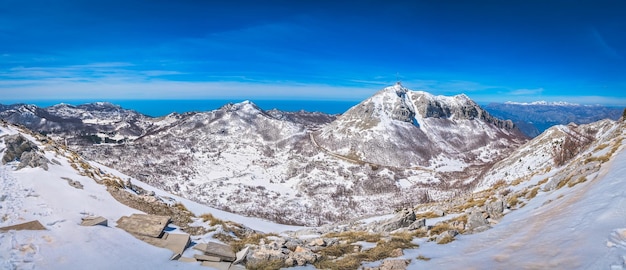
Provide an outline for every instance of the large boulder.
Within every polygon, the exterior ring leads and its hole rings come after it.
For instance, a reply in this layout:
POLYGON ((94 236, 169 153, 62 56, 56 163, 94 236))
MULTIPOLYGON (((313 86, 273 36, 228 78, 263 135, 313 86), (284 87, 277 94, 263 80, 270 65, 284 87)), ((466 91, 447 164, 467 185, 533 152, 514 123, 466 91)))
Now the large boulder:
POLYGON ((504 208, 504 203, 501 199, 496 200, 496 201, 488 203, 485 205, 486 213, 488 214, 490 218, 494 219, 498 219, 502 217, 503 216, 504 208))
POLYGON ((483 231, 489 228, 489 223, 485 216, 481 210, 477 208, 475 208, 468 214, 468 218, 466 226, 466 231, 471 232, 478 232, 483 231))
POLYGON ((20 134, 15 134, 13 135, 9 135, 4 138, 6 149, 2 161, 2 165, 12 161, 19 161, 18 169, 24 168, 28 166, 33 167, 40 167, 47 170, 49 161, 42 154, 38 152, 39 149, 37 145, 20 134))
POLYGON ((404 209, 389 220, 378 226, 374 228, 374 231, 383 232, 390 232, 402 228, 411 226, 416 220, 416 216, 414 211, 410 210, 404 209))

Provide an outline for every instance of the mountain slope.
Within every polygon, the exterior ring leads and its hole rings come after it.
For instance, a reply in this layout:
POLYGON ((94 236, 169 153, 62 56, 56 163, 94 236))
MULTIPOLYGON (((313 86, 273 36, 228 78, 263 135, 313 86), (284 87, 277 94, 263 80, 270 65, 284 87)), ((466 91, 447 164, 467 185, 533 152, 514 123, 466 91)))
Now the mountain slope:
MULTIPOLYGON (((626 164, 626 154, 623 143, 624 135, 622 123, 617 137, 599 141, 618 148, 615 154, 610 156, 599 170, 586 176, 584 181, 574 181, 581 176, 577 175, 567 184, 554 190, 539 191, 534 198, 524 199, 524 206, 509 213, 489 230, 476 234, 462 236, 444 248, 438 248, 427 242, 420 247, 419 254, 433 259, 427 262, 416 261, 410 266, 418 268, 431 268, 498 269, 502 268, 535 269, 624 269, 626 265, 626 221, 624 217, 626 202, 623 186, 625 182, 626 164)), ((568 166, 579 167, 575 162, 563 168, 538 175, 523 184, 531 187, 541 178, 569 174, 568 166)), ((600 151, 589 150, 581 153, 582 157, 599 157, 606 154, 600 151)), ((417 255, 417 251, 411 253, 407 252, 406 256, 417 255)), ((510 189, 521 190, 517 186, 510 189)))
POLYGON ((451 97, 435 96, 425 92, 408 90, 399 84, 394 86, 385 88, 354 107, 315 134, 318 144, 332 152, 354 159, 386 166, 403 167, 412 167, 419 166, 433 168, 451 163, 468 164, 484 164, 498 159, 527 139, 509 122, 500 120, 493 117, 464 95, 451 97))

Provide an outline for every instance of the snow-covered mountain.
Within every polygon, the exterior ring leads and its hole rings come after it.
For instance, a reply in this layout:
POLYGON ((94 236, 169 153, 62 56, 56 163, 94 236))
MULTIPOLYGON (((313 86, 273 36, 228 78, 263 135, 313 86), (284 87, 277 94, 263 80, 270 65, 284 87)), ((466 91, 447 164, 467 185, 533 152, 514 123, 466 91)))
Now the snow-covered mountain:
MULTIPOLYGON (((626 204, 623 187, 626 180, 626 120, 605 120, 586 125, 556 126, 519 148, 492 168, 473 194, 460 194, 451 200, 414 205, 395 214, 355 219, 347 222, 311 228, 291 227, 222 212, 152 187, 118 171, 87 160, 46 137, 0 121, 0 217, 0 269, 82 269, 87 265, 96 268, 177 269, 206 268, 193 258, 211 259, 192 248, 185 250, 180 259, 170 260, 172 251, 149 244, 118 228, 122 216, 140 213, 175 213, 174 224, 167 227, 167 234, 192 234, 190 247, 206 242, 229 243, 233 249, 247 252, 242 263, 254 269, 276 269, 289 266, 308 265, 308 269, 421 269, 480 268, 626 269, 626 221, 623 215, 626 204), (109 220, 108 226, 80 227, 81 218, 99 215, 109 220), (3 229, 32 220, 38 221, 43 230, 3 229)), ((250 103, 223 107, 229 119, 241 121, 267 117, 250 103)), ((212 266, 219 270, 230 262, 212 266)), ((237 139, 246 140, 248 135, 242 135, 237 139)), ((162 118, 163 127, 170 122, 162 118)))
POLYGON ((515 102, 497 103, 491 103, 484 106, 485 110, 489 111, 494 116, 504 119, 510 119, 528 136, 533 137, 537 136, 547 129, 555 125, 566 125, 570 123, 581 124, 586 124, 605 119, 618 120, 622 114, 623 108, 612 108, 599 105, 582 105, 563 102, 552 102, 538 101, 540 102, 522 103, 515 102))
POLYGON ((433 168, 454 164, 482 165, 498 159, 527 140, 514 126, 512 122, 498 119, 493 117, 465 95, 458 95, 453 97, 437 96, 421 91, 412 91, 397 84, 382 90, 349 110, 332 123, 315 133, 316 140, 320 146, 331 152, 356 160, 382 165, 406 168, 419 166, 433 168))
POLYGON ((115 143, 133 139, 145 133, 151 126, 150 118, 135 111, 124 109, 117 105, 105 102, 98 102, 74 106, 66 104, 61 104, 45 108, 40 108, 34 105, 17 104, 11 105, 0 105, 0 118, 12 123, 18 124, 45 134, 50 134, 53 138, 65 140, 69 144, 115 143))
POLYGON ((511 123, 492 117, 466 96, 446 97, 408 90, 399 84, 384 89, 338 118, 320 113, 265 111, 250 102, 226 105, 214 111, 198 113, 173 114, 160 118, 151 118, 105 103, 77 106, 60 105, 41 110, 58 119, 70 119, 84 126, 84 131, 76 131, 74 126, 66 129, 46 130, 50 122, 59 123, 64 121, 42 120, 46 125, 34 127, 62 141, 67 139, 70 147, 88 158, 117 169, 150 184, 201 203, 236 213, 261 217, 284 223, 315 225, 372 214, 381 214, 399 208, 435 199, 443 199, 469 190, 489 165, 501 159, 526 140, 511 123), (117 143, 101 144, 73 143, 75 138, 94 137, 116 138, 117 143))

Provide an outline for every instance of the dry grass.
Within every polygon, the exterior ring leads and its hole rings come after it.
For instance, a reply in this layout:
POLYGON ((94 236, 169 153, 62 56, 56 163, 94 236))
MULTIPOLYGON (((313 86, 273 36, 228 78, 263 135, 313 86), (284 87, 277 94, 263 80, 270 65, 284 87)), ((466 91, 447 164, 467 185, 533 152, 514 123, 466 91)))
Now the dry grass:
POLYGON ((451 230, 455 230, 457 229, 450 224, 445 222, 441 222, 434 225, 430 230, 430 235, 438 235, 446 231, 451 230))
POLYGON ((347 241, 349 243, 353 243, 358 241, 373 242, 377 242, 381 239, 381 235, 380 234, 376 234, 370 233, 363 231, 347 231, 349 232, 331 233, 324 235, 324 237, 333 238, 338 238, 338 239, 347 241))
POLYGON ((547 178, 542 179, 544 180, 539 181, 537 185, 542 185, 548 182, 549 179, 547 178))
POLYGON ((320 251, 319 254, 323 256, 339 257, 344 255, 347 254, 354 252, 354 246, 349 244, 336 244, 338 245, 333 245, 325 248, 320 251))
POLYGON ((588 179, 584 176, 579 177, 576 181, 571 181, 568 183, 568 187, 570 187, 570 188, 580 183, 586 182, 587 180, 588 179))
POLYGON ((266 260, 268 261, 263 261, 256 264, 246 264, 246 269, 253 270, 277 270, 282 268, 286 266, 282 260, 266 260))
POLYGON ((606 143, 602 143, 604 144, 601 144, 594 149, 595 152, 600 151, 604 149, 610 145, 606 143))
POLYGON ((530 191, 526 196, 527 199, 531 199, 535 197, 538 193, 539 189, 539 187, 536 187, 531 190, 530 191))
POLYGON ((556 188, 557 189, 559 189, 563 187, 571 180, 572 176, 568 176, 565 180, 564 178, 561 182, 559 182, 556 188))
POLYGON ((518 196, 518 194, 512 194, 507 200, 507 204, 511 207, 513 207, 520 203, 518 196))
POLYGON ((462 212, 468 209, 475 207, 480 207, 484 206, 487 199, 485 198, 480 198, 476 199, 472 197, 468 199, 465 204, 457 206, 454 207, 455 211, 462 212))
POLYGON ((432 259, 427 257, 426 257, 420 254, 421 255, 419 255, 415 258, 418 260, 426 261, 430 261, 432 259))
POLYGON ((511 183, 512 186, 516 186, 523 182, 525 180, 522 178, 518 178, 513 181, 511 183))
POLYGON ((441 239, 436 243, 442 245, 444 244, 447 244, 454 241, 456 239, 453 236, 447 235, 441 239))
POLYGON ((420 219, 424 218, 428 219, 432 218, 436 218, 440 217, 440 216, 431 211, 427 211, 429 212, 420 213, 416 213, 416 219, 420 219))
POLYGON ((205 213, 200 216, 201 219, 202 217, 203 222, 209 222, 210 227, 211 226, 222 225, 224 224, 224 221, 220 219, 216 218, 211 214, 209 213, 205 213))
POLYGON ((391 257, 394 250, 399 249, 417 248, 418 246, 412 243, 413 238, 413 234, 409 233, 398 233, 396 234, 392 234, 390 239, 387 241, 383 240, 379 240, 374 248, 363 251, 357 253, 353 253, 354 247, 347 244, 343 244, 331 246, 324 249, 319 252, 323 257, 313 265, 320 269, 347 270, 358 269, 363 261, 376 261, 391 257), (331 258, 342 256, 339 259, 333 260, 331 258))

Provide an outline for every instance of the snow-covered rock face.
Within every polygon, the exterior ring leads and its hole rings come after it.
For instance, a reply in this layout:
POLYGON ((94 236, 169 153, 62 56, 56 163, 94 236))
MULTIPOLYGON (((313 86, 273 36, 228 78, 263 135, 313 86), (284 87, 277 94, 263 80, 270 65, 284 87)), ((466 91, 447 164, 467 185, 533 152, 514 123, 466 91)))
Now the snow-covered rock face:
POLYGON ((319 144, 330 151, 348 158, 387 166, 404 167, 445 165, 440 160, 456 160, 471 164, 481 158, 480 163, 496 160, 502 155, 506 155, 506 149, 513 148, 527 140, 514 126, 510 121, 504 121, 493 117, 465 95, 458 95, 453 97, 437 96, 421 91, 412 91, 397 84, 382 90, 349 110, 335 121, 315 134, 319 144))

